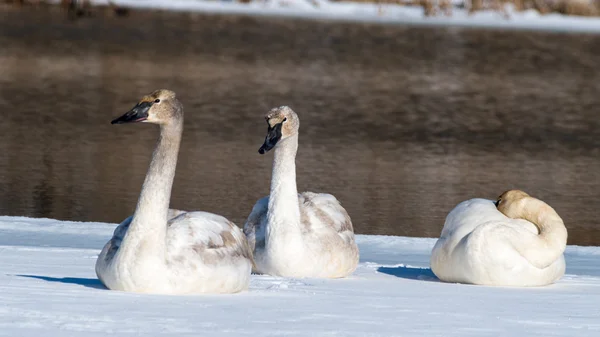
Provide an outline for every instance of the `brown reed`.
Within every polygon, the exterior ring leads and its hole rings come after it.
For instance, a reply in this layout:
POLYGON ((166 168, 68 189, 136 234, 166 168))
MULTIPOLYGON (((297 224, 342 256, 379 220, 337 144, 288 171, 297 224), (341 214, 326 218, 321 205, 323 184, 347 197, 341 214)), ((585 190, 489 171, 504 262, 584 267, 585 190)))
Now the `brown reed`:
MULTIPOLYGON (((379 12, 383 13, 385 4, 394 4, 406 6, 417 6, 423 8, 425 16, 435 16, 441 14, 451 16, 453 9, 457 7, 467 9, 471 14, 484 10, 491 10, 499 12, 508 17, 509 13, 506 11, 507 5, 511 4, 516 11, 521 11, 533 9, 542 14, 557 13, 568 15, 585 16, 600 16, 600 0, 465 0, 460 4, 454 6, 450 0, 349 0, 354 2, 369 3, 373 3, 379 6, 379 12)), ((59 5, 72 15, 77 17, 90 15, 92 6, 89 0, 61 0, 59 5)), ((47 0, 3 0, 1 2, 21 6, 36 6, 49 4, 47 0)), ((129 10, 114 3, 109 0, 109 6, 117 16, 124 16, 128 14, 129 10)), ((236 0, 244 3, 262 0, 236 0)), ((349 1, 347 0, 331 0, 334 1, 349 1)))

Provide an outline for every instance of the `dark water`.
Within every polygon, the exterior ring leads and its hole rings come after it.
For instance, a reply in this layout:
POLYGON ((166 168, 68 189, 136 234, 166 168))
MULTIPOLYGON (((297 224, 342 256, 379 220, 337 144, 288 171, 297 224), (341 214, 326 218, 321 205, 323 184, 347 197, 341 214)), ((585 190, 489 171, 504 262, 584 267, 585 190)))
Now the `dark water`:
POLYGON ((507 189, 520 188, 556 207, 568 226, 571 244, 600 244, 599 200, 600 192, 600 36, 547 33, 333 23, 303 20, 135 11, 126 19, 97 14, 93 17, 71 22, 58 10, 2 9, 0 14, 0 214, 92 221, 119 222, 133 210, 158 132, 151 125, 109 125, 110 120, 129 109, 140 96, 160 87, 176 90, 186 109, 186 126, 172 200, 172 207, 220 213, 241 225, 257 199, 268 193, 272 155, 260 156, 257 152, 267 129, 262 116, 269 108, 286 104, 298 112, 302 122, 297 164, 299 189, 332 193, 339 198, 352 216, 357 233, 438 236, 445 216, 459 201, 474 197, 494 198, 507 189))

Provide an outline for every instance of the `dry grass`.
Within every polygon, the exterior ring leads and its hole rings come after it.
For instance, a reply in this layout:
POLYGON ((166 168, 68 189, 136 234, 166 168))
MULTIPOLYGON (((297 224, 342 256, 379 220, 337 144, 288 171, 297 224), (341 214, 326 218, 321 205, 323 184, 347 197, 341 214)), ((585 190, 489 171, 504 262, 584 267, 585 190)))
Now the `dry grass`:
MULTIPOLYGON (((90 16, 93 14, 93 6, 89 0, 61 0, 58 5, 67 13, 69 18, 73 19, 90 16)), ((46 0, 0 0, 0 3, 5 3, 20 6, 29 6, 36 7, 54 5, 46 0)), ((119 6, 112 1, 108 0, 108 6, 97 6, 106 10, 113 15, 120 17, 128 16, 130 12, 128 8, 119 6)))
POLYGON ((600 13, 600 1, 596 0, 486 0, 471 0, 469 8, 470 12, 487 9, 492 9, 504 12, 504 8, 509 4, 512 4, 517 11, 533 9, 543 14, 552 13, 557 13, 582 16, 598 16, 600 13))
MULTIPOLYGON (((506 9, 507 5, 512 4, 517 11, 533 9, 543 14, 554 13, 583 16, 600 16, 600 0, 465 0, 461 7, 465 8, 471 13, 483 10, 494 10, 503 13, 508 16, 506 9)), ((423 7, 426 16, 432 16, 441 13, 447 15, 451 15, 453 6, 450 0, 349 0, 357 2, 374 3, 379 5, 388 4, 396 4, 410 6, 418 6, 423 7)))
MULTIPOLYGON (((582 16, 600 16, 600 0, 465 0, 460 7, 466 9, 471 13, 484 10, 492 10, 500 12, 507 16, 509 15, 506 9, 507 5, 511 5, 518 11, 534 9, 542 14, 555 13, 582 16)), ((418 6, 423 8, 425 16, 445 15, 452 16, 453 5, 450 0, 343 0, 350 1, 368 3, 374 3, 380 6, 379 10, 382 14, 384 10, 382 5, 387 4, 394 4, 408 6, 418 6)), ((71 15, 78 16, 88 16, 91 12, 91 5, 89 0, 61 0, 60 5, 71 15)), ((27 5, 32 6, 47 5, 47 0, 2 0, 2 2, 17 5, 23 6, 27 5)), ((127 15, 128 9, 117 6, 109 1, 110 6, 118 16, 127 15)), ((245 3, 257 0, 236 0, 245 3)))

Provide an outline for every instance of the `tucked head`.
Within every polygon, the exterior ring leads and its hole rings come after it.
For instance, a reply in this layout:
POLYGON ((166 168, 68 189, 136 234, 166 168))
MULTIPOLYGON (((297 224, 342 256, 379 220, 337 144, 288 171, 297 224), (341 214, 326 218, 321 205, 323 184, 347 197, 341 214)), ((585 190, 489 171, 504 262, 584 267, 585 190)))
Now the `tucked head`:
POLYGON ((521 210, 519 206, 521 200, 531 197, 528 194, 520 190, 509 190, 500 195, 495 203, 498 210, 504 214, 509 217, 514 218, 518 217, 517 215, 521 210))
POLYGON ((265 117, 268 124, 268 129, 264 144, 260 147, 259 152, 260 154, 264 154, 276 146, 278 142, 287 138, 298 134, 299 126, 300 125, 298 116, 292 109, 286 106, 281 107, 270 110, 265 117))
POLYGON ((145 96, 129 111, 120 117, 113 120, 110 124, 119 124, 137 122, 145 122, 162 125, 171 123, 172 121, 183 117, 183 111, 181 103, 177 100, 174 92, 166 89, 161 89, 155 91, 150 94, 145 96))

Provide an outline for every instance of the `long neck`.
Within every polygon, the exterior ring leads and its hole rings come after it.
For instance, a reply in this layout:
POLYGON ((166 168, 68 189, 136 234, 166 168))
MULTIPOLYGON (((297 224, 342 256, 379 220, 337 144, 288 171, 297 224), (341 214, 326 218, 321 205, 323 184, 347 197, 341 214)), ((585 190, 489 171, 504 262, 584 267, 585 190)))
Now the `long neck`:
POLYGON ((151 247, 151 251, 155 254, 165 254, 165 241, 167 226, 167 216, 174 177, 176 169, 177 159, 183 127, 183 120, 179 119, 168 125, 161 125, 160 135, 144 182, 133 218, 123 243, 122 247, 129 246, 136 250, 138 246, 151 247))
POLYGON ((530 221, 538 227, 539 233, 537 240, 530 244, 528 256, 526 256, 533 264, 539 267, 546 267, 556 260, 564 251, 566 247, 567 237, 567 231, 563 221, 554 209, 539 199, 531 198, 522 199, 522 213, 521 218, 530 221))
POLYGON ((267 217, 269 225, 269 231, 271 235, 283 226, 287 231, 299 228, 300 222, 300 214, 296 181, 296 172, 295 161, 298 145, 298 134, 287 138, 279 142, 275 149, 273 166, 269 201, 267 217))

